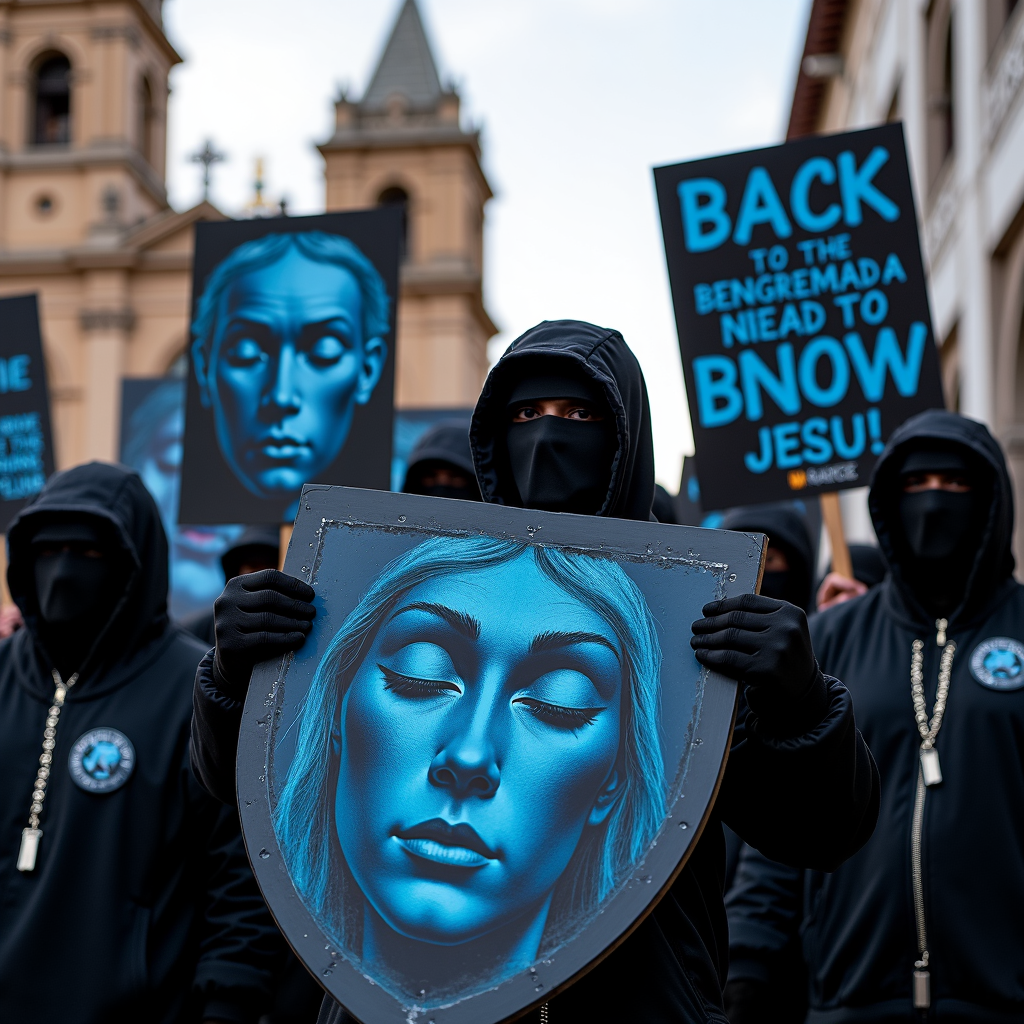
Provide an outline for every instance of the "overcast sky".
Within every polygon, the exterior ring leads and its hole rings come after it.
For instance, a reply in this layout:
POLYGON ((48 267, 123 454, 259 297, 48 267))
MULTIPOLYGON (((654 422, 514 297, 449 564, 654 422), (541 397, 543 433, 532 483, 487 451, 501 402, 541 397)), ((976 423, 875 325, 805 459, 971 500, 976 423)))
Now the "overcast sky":
MULTIPOLYGON (((502 334, 491 344, 494 358, 517 335, 542 319, 576 318, 619 329, 642 362, 651 397, 659 480, 676 491, 681 458, 691 441, 650 167, 782 140, 810 0, 419 0, 443 80, 455 80, 463 98, 464 122, 483 126, 484 167, 496 196, 486 209, 485 303, 502 334)), ((287 197, 291 213, 323 212, 323 163, 314 145, 331 135, 334 98, 340 83, 361 96, 402 0, 166 0, 166 30, 185 61, 172 72, 168 177, 172 206, 186 209, 200 199, 200 169, 187 158, 209 137, 230 159, 215 168, 212 200, 227 213, 237 213, 251 198, 255 157, 263 157, 268 198, 287 197)))

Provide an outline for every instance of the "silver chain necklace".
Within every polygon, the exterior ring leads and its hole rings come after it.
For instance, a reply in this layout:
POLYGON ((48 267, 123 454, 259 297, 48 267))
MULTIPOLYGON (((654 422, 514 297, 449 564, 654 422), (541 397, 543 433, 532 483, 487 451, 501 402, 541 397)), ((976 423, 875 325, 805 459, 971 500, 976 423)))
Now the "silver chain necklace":
POLYGON ((921 740, 914 806, 911 827, 912 884, 919 953, 913 972, 913 1004, 916 1009, 928 1009, 931 1003, 930 982, 930 963, 925 912, 922 850, 924 807, 928 788, 942 783, 942 776, 938 752, 935 748, 935 741, 941 726, 948 696, 956 644, 947 640, 947 619, 941 618, 936 621, 936 644, 943 648, 939 666, 938 683, 932 717, 929 722, 924 692, 924 641, 915 639, 912 646, 911 687, 915 717, 921 740))
POLYGON ((941 726, 947 700, 956 645, 953 641, 947 643, 945 634, 946 620, 940 619, 937 623, 937 643, 944 646, 940 661, 938 684, 932 716, 929 723, 924 692, 923 656, 924 644, 922 640, 914 640, 911 670, 912 699, 918 730, 922 740, 920 751, 921 768, 926 787, 941 784, 942 778, 938 752, 934 746, 937 735, 941 726))
POLYGON ((33 788, 28 827, 23 829, 17 867, 20 872, 34 871, 42 831, 39 826, 56 740, 58 722, 68 691, 78 681, 79 673, 75 672, 65 684, 57 670, 53 667, 51 674, 55 684, 53 702, 48 711, 44 730, 41 754, 33 788))

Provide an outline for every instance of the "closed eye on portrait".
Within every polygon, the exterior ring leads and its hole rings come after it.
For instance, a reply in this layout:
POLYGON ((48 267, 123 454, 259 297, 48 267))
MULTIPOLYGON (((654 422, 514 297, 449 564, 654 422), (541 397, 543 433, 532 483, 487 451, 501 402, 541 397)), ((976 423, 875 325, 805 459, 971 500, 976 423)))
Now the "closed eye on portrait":
POLYGON ((395 672, 382 664, 377 664, 385 680, 385 689, 398 695, 412 699, 427 699, 440 696, 454 696, 461 695, 461 690, 455 682, 448 681, 414 677, 395 672))
POLYGON ((342 359, 346 354, 354 349, 355 344, 350 332, 344 324, 334 320, 308 324, 302 330, 299 341, 299 348, 311 365, 317 368, 326 368, 334 365, 342 359))
POLYGON ((574 732, 593 723, 605 707, 574 708, 553 704, 531 697, 523 696, 514 699, 513 704, 518 704, 542 722, 557 728, 574 732))
POLYGON ((226 330, 222 350, 226 361, 233 367, 247 368, 269 359, 268 352, 271 332, 267 326, 250 321, 243 320, 230 323, 226 330))

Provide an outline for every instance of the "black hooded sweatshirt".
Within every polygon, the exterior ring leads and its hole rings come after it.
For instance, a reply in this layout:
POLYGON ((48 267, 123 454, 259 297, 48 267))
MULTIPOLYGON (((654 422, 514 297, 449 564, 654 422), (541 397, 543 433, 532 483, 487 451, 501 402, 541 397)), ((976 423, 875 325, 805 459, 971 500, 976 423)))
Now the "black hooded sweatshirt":
POLYGON ((883 783, 879 824, 869 844, 832 874, 794 872, 756 855, 742 861, 729 912, 733 965, 729 978, 763 978, 774 953, 800 930, 810 979, 808 1022, 820 1024, 914 1019, 911 975, 919 955, 912 875, 912 825, 921 741, 912 706, 910 671, 913 640, 924 642, 924 690, 929 717, 933 711, 941 652, 934 623, 909 588, 894 537, 900 470, 907 452, 944 443, 962 446, 983 469, 981 488, 988 510, 962 604, 948 618, 946 636, 957 644, 945 714, 935 744, 941 760, 942 783, 926 790, 921 839, 922 886, 931 978, 931 1020, 978 1024, 1008 1024, 1024 1020, 1024 711, 1024 588, 1012 578, 1013 496, 1003 454, 985 426, 954 414, 934 410, 916 416, 894 433, 875 470, 869 504, 880 546, 890 565, 890 576, 866 594, 820 614, 810 624, 816 654, 824 670, 842 675, 856 699, 859 725, 877 760, 883 783))
POLYGON ((0 744, 7 767, 0 802, 0 1021, 40 1024, 98 1024, 109 1021, 171 1022, 255 1019, 256 1005, 268 987, 275 932, 249 868, 235 813, 204 793, 188 767, 192 682, 203 647, 166 619, 167 543, 155 503, 136 474, 120 466, 94 463, 56 474, 10 527, 8 581, 27 625, 0 645, 0 744), (91 524, 130 567, 122 596, 68 694, 59 721, 40 826, 43 831, 34 872, 16 869, 22 829, 26 826, 47 713, 55 692, 49 661, 38 643, 38 616, 30 544, 40 525, 68 520, 91 524), (73 749, 79 739, 96 729, 116 730, 134 746, 134 765, 125 782, 106 792, 87 791, 71 774, 83 755, 73 749))
POLYGON ((472 480, 474 476, 474 466, 468 438, 468 423, 464 420, 449 419, 438 422, 421 436, 409 456, 404 488, 407 492, 416 480, 417 474, 424 464, 440 462, 449 464, 463 471, 472 480))
MULTIPOLYGON (((547 1012, 549 1022, 618 1021, 640 1024, 725 1023, 721 991, 727 968, 728 938, 722 892, 725 866, 724 820, 746 840, 781 860, 830 870, 862 846, 872 832, 878 804, 877 772, 855 725, 850 697, 841 682, 827 678, 794 709, 802 730, 776 737, 749 722, 741 706, 729 763, 713 816, 675 884, 635 932, 598 967, 550 1002, 547 1012)), ((474 414, 469 436, 484 501, 505 504, 510 477, 504 445, 509 395, 521 379, 567 361, 601 386, 615 419, 618 444, 601 515, 650 521, 654 487, 654 464, 649 405, 640 365, 618 332, 575 321, 544 322, 515 341, 488 376, 474 414)), ((210 657, 205 658, 196 677, 197 712, 193 748, 194 765, 211 791, 233 801, 234 747, 217 739, 238 728, 242 706, 216 690, 210 657)), ((340 1006, 327 1000, 319 1024, 350 1021, 340 1006)))

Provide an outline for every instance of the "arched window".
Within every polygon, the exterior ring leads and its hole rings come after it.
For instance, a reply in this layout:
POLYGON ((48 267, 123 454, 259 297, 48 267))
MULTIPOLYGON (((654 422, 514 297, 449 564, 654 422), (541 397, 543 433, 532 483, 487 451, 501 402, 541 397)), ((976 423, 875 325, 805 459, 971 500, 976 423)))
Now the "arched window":
POLYGON ((399 186, 391 186, 383 190, 378 197, 378 206, 398 206, 402 208, 403 212, 402 236, 400 253, 403 260, 407 257, 409 250, 409 197, 407 192, 399 186))
POLYGON ((34 83, 34 110, 32 140, 35 144, 67 144, 70 140, 70 80, 71 68, 69 60, 62 54, 51 54, 44 58, 37 67, 34 83))
POLYGON ((155 140, 154 135, 156 116, 153 99, 153 92, 149 80, 143 77, 140 81, 137 104, 137 146, 144 159, 151 165, 155 164, 155 140))
POLYGON ((934 0, 927 17, 927 35, 928 159, 929 184, 934 184, 954 148, 955 134, 954 32, 950 0, 934 0))

